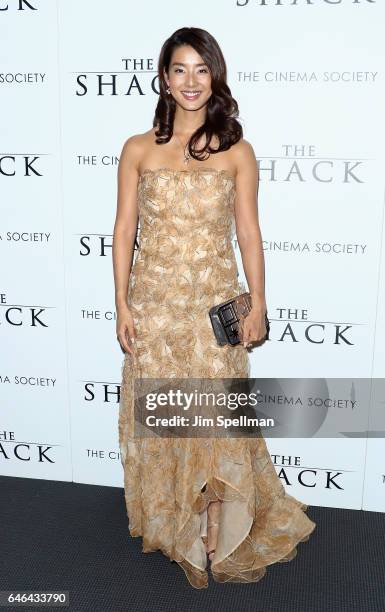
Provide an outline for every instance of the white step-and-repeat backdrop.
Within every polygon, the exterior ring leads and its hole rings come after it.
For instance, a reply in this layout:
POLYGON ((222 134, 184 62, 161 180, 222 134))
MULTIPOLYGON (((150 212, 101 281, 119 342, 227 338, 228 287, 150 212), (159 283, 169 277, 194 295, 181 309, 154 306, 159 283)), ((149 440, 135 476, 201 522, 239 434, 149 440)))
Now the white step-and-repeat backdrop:
MULTIPOLYGON (((381 0, 218 0, 129 2, 121 0, 0 0, 1 55, 0 70, 1 122, 0 171, 1 201, 0 251, 1 255, 0 310, 1 360, 0 471, 3 475, 124 486, 118 446, 118 405, 123 354, 116 339, 111 245, 115 217, 118 157, 126 137, 150 129, 157 98, 157 59, 162 42, 180 26, 196 26, 210 31, 221 45, 228 67, 228 83, 239 104, 245 138, 252 142, 260 167, 259 209, 266 264, 266 291, 271 327, 270 340, 251 352, 252 376, 280 379, 279 389, 285 389, 284 379, 385 378, 384 157, 384 44, 385 3, 381 0)), ((382 427, 371 423, 373 405, 384 407, 383 393, 375 393, 362 409, 368 422, 363 431, 331 438, 267 439, 276 468, 287 490, 298 498, 312 505, 385 511, 385 441, 382 434, 365 435, 382 427)), ((348 423, 354 412, 354 391, 343 397, 330 397, 348 423)), ((318 383, 308 397, 316 406, 318 383)), ((243 279, 240 254, 235 239, 234 246, 243 279)))

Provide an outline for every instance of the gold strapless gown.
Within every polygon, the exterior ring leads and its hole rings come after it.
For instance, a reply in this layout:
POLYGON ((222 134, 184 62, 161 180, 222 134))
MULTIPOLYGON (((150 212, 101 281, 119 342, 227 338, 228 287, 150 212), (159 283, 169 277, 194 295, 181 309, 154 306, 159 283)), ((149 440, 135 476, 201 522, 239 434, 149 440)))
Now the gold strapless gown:
POLYGON ((296 544, 308 539, 316 525, 305 513, 307 506, 288 494, 277 475, 263 438, 134 438, 133 381, 135 377, 166 378, 250 378, 249 352, 242 345, 218 347, 207 312, 210 307, 245 290, 238 282, 238 272, 232 241, 235 230, 234 210, 235 190, 234 178, 228 171, 202 167, 185 171, 166 168, 144 171, 139 180, 138 197, 140 228, 140 247, 130 275, 128 302, 132 309, 136 333, 136 356, 126 353, 124 358, 119 413, 119 443, 124 475, 125 497, 130 535, 143 538, 143 552, 161 550, 168 558, 181 566, 193 588, 208 587, 207 559, 202 536, 207 533, 207 507, 210 501, 222 499, 219 533, 215 556, 211 564, 212 577, 219 582, 256 582, 264 576, 268 565, 293 559, 297 553, 296 544))

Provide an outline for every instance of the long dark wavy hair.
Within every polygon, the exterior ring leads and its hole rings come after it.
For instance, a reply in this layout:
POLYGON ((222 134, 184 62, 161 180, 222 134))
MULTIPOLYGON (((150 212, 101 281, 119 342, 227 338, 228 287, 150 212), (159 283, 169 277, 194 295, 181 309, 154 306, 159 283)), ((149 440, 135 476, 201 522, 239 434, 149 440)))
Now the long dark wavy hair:
POLYGON ((189 45, 195 49, 209 68, 212 81, 211 86, 212 94, 207 103, 207 109, 205 121, 192 135, 188 143, 189 154, 196 160, 202 161, 208 158, 210 154, 226 150, 241 139, 243 135, 243 128, 237 119, 239 112, 237 101, 232 97, 231 91, 227 83, 227 71, 225 61, 221 50, 215 38, 208 32, 202 29, 193 27, 184 27, 175 31, 164 43, 161 49, 158 62, 158 70, 160 93, 153 122, 153 127, 159 126, 155 133, 157 144, 163 144, 169 142, 172 137, 176 103, 172 95, 167 94, 167 84, 164 79, 163 69, 168 75, 171 58, 174 49, 182 45, 189 45), (218 148, 213 149, 210 145, 213 135, 217 136, 219 143, 218 148), (204 134, 206 142, 201 149, 197 149, 197 143, 204 134))

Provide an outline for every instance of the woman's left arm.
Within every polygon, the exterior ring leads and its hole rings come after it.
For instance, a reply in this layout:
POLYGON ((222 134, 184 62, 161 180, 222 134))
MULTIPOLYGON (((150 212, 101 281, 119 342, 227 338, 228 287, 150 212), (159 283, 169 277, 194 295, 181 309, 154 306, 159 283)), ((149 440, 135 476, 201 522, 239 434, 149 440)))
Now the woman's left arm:
POLYGON ((252 309, 244 321, 243 328, 243 345, 247 347, 249 343, 262 340, 266 336, 265 315, 266 311, 264 262, 264 258, 258 212, 259 168, 252 145, 247 141, 243 139, 234 146, 235 161, 237 169, 236 179, 235 217, 237 238, 241 253, 243 266, 252 300, 252 309))

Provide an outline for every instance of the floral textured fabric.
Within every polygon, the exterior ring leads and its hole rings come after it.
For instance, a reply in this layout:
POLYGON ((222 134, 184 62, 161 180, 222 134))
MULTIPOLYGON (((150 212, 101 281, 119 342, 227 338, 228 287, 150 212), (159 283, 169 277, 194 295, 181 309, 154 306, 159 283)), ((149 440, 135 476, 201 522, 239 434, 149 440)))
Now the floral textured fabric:
POLYGON ((126 352, 122 368, 122 380, 119 413, 119 443, 124 475, 125 497, 130 535, 143 538, 143 552, 159 550, 182 567, 191 585, 198 589, 208 587, 207 558, 202 536, 207 535, 207 508, 210 501, 222 500, 218 540, 211 568, 213 578, 219 582, 256 582, 264 576, 268 565, 294 559, 298 543, 307 540, 316 526, 305 513, 307 506, 286 493, 272 463, 264 438, 140 438, 134 436, 133 387, 135 378, 250 378, 249 351, 242 346, 217 346, 208 313, 210 307, 246 290, 238 281, 238 272, 232 241, 235 234, 234 204, 236 191, 234 178, 228 171, 202 167, 193 170, 151 169, 143 171, 138 184, 138 203, 140 227, 140 246, 130 274, 128 302, 133 314, 136 336, 134 356, 126 352))

